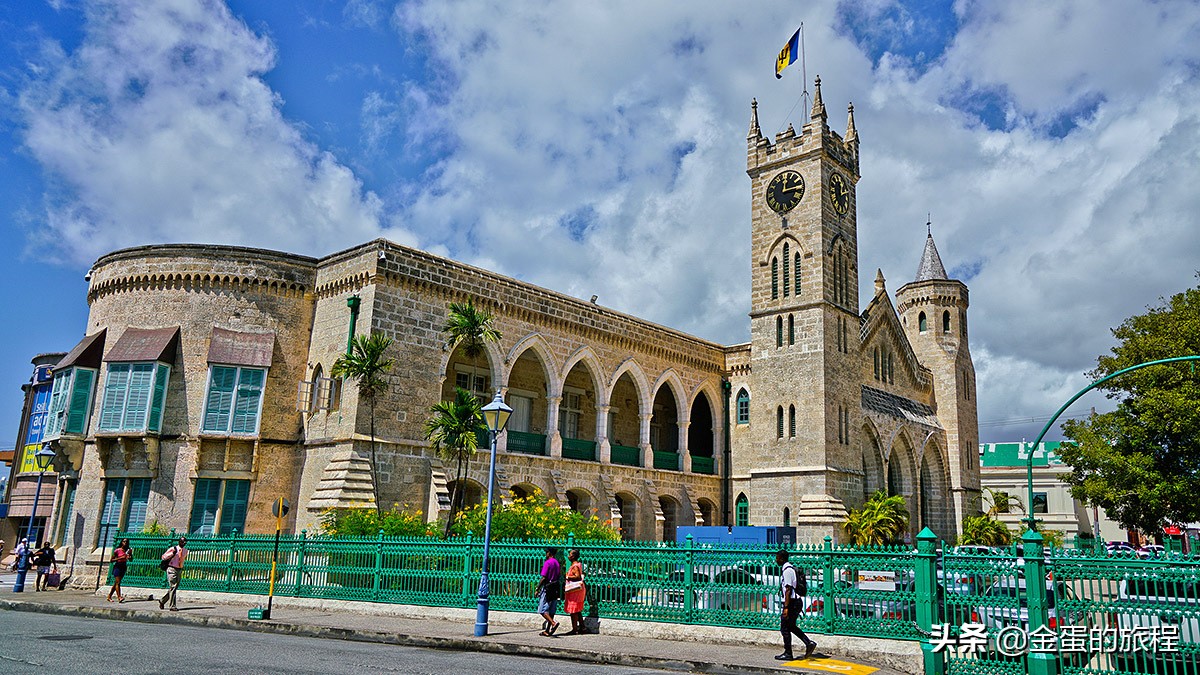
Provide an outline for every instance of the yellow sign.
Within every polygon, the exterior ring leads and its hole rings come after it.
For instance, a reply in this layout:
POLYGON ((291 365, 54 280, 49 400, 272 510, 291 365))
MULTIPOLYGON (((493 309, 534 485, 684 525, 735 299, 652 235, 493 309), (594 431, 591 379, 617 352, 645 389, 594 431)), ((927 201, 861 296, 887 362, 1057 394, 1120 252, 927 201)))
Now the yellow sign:
POLYGON ((40 444, 31 444, 24 447, 18 471, 20 473, 36 473, 40 471, 38 467, 35 455, 40 449, 40 444))
POLYGON ((813 671, 835 673, 846 675, 869 675, 880 670, 878 668, 866 665, 824 658, 820 659, 809 658, 800 660, 786 662, 784 665, 813 671))

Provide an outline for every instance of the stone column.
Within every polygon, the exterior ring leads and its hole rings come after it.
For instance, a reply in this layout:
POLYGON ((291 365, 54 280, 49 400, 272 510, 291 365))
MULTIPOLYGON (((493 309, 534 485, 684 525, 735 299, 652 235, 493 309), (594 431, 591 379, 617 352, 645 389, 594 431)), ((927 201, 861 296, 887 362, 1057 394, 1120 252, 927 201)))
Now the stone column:
POLYGON ((602 463, 606 464, 611 463, 611 444, 607 434, 610 405, 596 405, 596 431, 595 436, 597 443, 598 460, 602 463))
POLYGON ((552 458, 562 458, 562 438, 559 429, 559 412, 561 401, 561 396, 547 396, 547 418, 546 433, 549 443, 549 453, 552 458))
POLYGON ((678 451, 681 457, 679 465, 679 470, 690 473, 691 471, 691 457, 688 448, 688 437, 691 420, 678 422, 678 451))
POLYGON ((644 413, 639 415, 640 423, 639 445, 643 455, 643 467, 648 468, 653 468, 653 450, 650 441, 650 436, 652 413, 644 413))

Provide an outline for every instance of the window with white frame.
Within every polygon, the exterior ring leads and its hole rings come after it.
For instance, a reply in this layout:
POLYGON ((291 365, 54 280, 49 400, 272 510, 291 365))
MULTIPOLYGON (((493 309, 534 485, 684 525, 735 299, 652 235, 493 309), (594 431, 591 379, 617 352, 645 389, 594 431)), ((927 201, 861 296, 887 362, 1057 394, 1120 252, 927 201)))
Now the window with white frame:
POLYGON ((108 364, 105 380, 100 417, 98 428, 101 432, 160 432, 167 386, 170 374, 170 366, 160 362, 113 362, 108 364))
POLYGON ((258 434, 266 369, 234 366, 211 365, 201 432, 208 434, 253 435, 258 434))

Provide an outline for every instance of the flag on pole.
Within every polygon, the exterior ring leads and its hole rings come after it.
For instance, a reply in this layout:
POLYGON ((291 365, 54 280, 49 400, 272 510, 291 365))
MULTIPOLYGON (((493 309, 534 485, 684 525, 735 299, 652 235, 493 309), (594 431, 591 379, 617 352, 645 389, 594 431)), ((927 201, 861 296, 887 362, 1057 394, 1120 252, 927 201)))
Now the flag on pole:
POLYGON ((776 63, 776 78, 781 79, 781 72, 788 66, 796 61, 800 50, 799 45, 800 29, 798 29, 779 53, 776 63))

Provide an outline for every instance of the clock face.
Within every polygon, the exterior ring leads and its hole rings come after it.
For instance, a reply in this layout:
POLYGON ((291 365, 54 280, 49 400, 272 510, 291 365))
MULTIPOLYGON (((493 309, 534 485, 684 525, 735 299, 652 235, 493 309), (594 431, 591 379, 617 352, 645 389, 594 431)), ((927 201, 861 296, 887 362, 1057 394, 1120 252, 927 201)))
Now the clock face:
POLYGON ((828 182, 828 192, 833 207, 836 212, 843 215, 847 213, 849 208, 850 194, 849 186, 846 180, 841 174, 835 172, 830 175, 828 182))
POLYGON ((776 175, 769 184, 766 191, 766 202, 776 212, 782 214, 788 212, 798 204, 804 193, 805 186, 803 178, 798 172, 789 170, 776 175))

